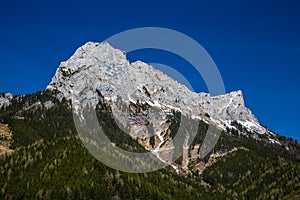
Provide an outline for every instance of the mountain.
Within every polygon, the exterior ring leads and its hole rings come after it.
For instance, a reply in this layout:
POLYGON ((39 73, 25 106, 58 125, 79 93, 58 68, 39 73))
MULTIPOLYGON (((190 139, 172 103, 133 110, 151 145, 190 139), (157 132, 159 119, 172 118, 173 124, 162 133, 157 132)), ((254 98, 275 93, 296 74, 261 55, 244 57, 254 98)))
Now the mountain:
POLYGON ((217 120, 220 124, 225 125, 224 121, 239 120, 251 124, 262 132, 266 131, 263 127, 259 126, 258 120, 252 114, 250 110, 245 107, 243 96, 241 91, 237 91, 220 96, 212 97, 208 94, 204 93, 195 93, 189 90, 186 86, 179 83, 158 70, 147 64, 140 61, 130 63, 126 58, 126 54, 120 50, 114 48, 107 43, 96 43, 88 42, 77 50, 71 58, 65 62, 61 63, 47 89, 54 90, 59 92, 58 97, 63 98, 70 99, 74 98, 74 94, 87 89, 86 85, 90 86, 87 99, 98 99, 98 91, 106 99, 112 100, 112 104, 117 96, 121 97, 123 101, 137 101, 146 102, 153 106, 156 103, 162 106, 180 109, 183 114, 199 117, 202 112, 209 114, 212 118, 217 120))
POLYGON ((112 104, 114 104, 117 96, 126 102, 130 101, 134 103, 138 100, 147 103, 151 106, 162 107, 166 109, 177 108, 185 115, 192 116, 196 118, 203 119, 202 114, 208 114, 211 121, 224 130, 228 127, 233 127, 229 124, 233 121, 238 121, 250 131, 255 131, 261 134, 274 135, 261 125, 249 109, 245 107, 243 95, 241 91, 235 91, 228 94, 212 97, 208 94, 204 93, 195 93, 189 90, 186 86, 179 83, 160 71, 147 64, 140 61, 130 63, 126 58, 126 54, 120 50, 114 48, 107 43, 98 43, 88 42, 77 50, 71 58, 65 62, 61 63, 47 89, 51 90, 58 91, 58 99, 64 97, 70 100, 75 97, 78 92, 86 91, 88 100, 96 100, 92 103, 97 103, 99 93, 112 104))
MULTIPOLYGON (((61 63, 46 90, 29 95, 14 96, 7 94, 0 95, 0 180, 0 196, 5 199, 16 198, 29 198, 104 199, 266 199, 298 199, 300 192, 300 145, 294 140, 277 134, 262 126, 252 112, 245 105, 242 91, 236 91, 218 96, 211 96, 205 93, 194 93, 185 86, 149 65, 140 61, 131 63, 126 58, 126 53, 111 46, 107 43, 98 43, 88 42, 77 50, 67 61, 61 63), (84 141, 78 138, 78 127, 73 117, 78 116, 79 120, 85 116, 85 108, 91 108, 96 111, 97 120, 109 139, 111 145, 136 153, 150 153, 167 167, 153 172, 136 174, 126 173, 126 166, 121 171, 113 169, 96 160, 83 145, 84 141), (210 133, 219 137, 209 150, 202 147, 211 144, 205 137, 210 133), (176 142, 176 136, 182 134, 183 141, 176 142)), ((117 163, 119 155, 114 152, 108 156, 109 163, 117 163)), ((126 158, 126 163, 133 163, 135 158, 126 158)), ((146 168, 149 164, 146 160, 139 163, 146 168)))
MULTIPOLYGON (((160 71, 147 64, 140 61, 130 63, 126 58, 126 54, 122 51, 114 48, 107 43, 98 43, 88 42, 77 50, 69 60, 61 63, 47 89, 56 92, 59 99, 65 98, 74 102, 81 102, 84 104, 89 104, 95 107, 101 98, 108 103, 118 121, 124 128, 130 123, 130 135, 135 139, 143 137, 138 141, 149 149, 153 149, 161 154, 167 154, 163 149, 175 148, 170 139, 168 119, 168 114, 173 110, 179 111, 183 115, 192 119, 201 120, 208 124, 215 126, 222 131, 227 131, 227 129, 238 129, 232 123, 239 125, 248 131, 240 131, 240 134, 246 134, 251 137, 258 139, 262 137, 268 138, 269 142, 281 145, 276 136, 276 135, 261 125, 249 109, 245 107, 243 95, 241 91, 236 91, 223 95, 211 97, 209 94, 203 93, 198 94, 191 91, 184 85, 179 83, 160 71), (146 124, 154 124, 155 139, 160 145, 150 145, 149 139, 151 135, 148 130, 146 124), (137 112, 137 108, 143 105, 149 107, 141 112, 137 112), (134 109, 124 109, 119 103, 134 107, 134 109), (158 113, 153 113, 153 108, 158 108, 162 111, 158 113)), ((158 155, 160 158, 164 156, 168 157, 171 155, 158 155)), ((187 160, 185 168, 188 166, 187 160)))

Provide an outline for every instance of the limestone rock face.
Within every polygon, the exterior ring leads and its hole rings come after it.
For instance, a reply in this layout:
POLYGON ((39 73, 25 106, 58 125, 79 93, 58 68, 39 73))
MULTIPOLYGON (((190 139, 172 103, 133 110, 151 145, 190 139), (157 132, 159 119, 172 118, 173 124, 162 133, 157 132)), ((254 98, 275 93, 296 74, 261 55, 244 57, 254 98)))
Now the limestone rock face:
POLYGON ((108 102, 112 109, 114 116, 121 125, 126 128, 130 127, 130 135, 134 138, 140 138, 140 143, 157 153, 158 157, 162 158, 164 156, 158 154, 159 150, 166 149, 172 149, 168 128, 169 124, 167 116, 172 114, 172 110, 180 111, 182 115, 192 119, 202 120, 207 123, 216 125, 220 129, 225 130, 228 128, 232 128, 231 124, 234 120, 250 131, 254 131, 259 134, 268 134, 268 130, 261 126, 256 118, 252 113, 245 105, 243 95, 241 90, 218 96, 211 96, 206 93, 196 93, 191 91, 184 85, 171 78, 167 75, 144 62, 138 61, 131 63, 126 59, 126 53, 120 50, 114 48, 107 43, 100 43, 88 42, 77 50, 67 61, 61 63, 47 89, 55 91, 59 99, 65 98, 72 101, 74 107, 74 102, 81 102, 79 104, 95 106, 101 100, 108 102), (152 134, 156 136, 155 141, 157 141, 155 145, 150 146, 147 139, 151 134, 146 125, 150 123, 153 127, 152 134))
POLYGON ((194 115, 200 117, 200 113, 204 112, 216 120, 233 120, 248 121, 258 123, 258 121, 249 109, 245 107, 243 96, 241 91, 236 91, 226 94, 212 97, 208 94, 204 93, 195 93, 189 90, 186 86, 179 83, 160 71, 147 64, 140 61, 130 63, 126 58, 126 54, 122 51, 114 48, 107 43, 98 43, 88 42, 77 50, 69 60, 61 63, 47 89, 53 90, 57 90, 60 98, 64 97, 70 99, 81 91, 91 90, 85 93, 86 99, 93 102, 97 100, 99 92, 106 99, 114 100, 118 96, 127 101, 134 101, 146 102, 153 106, 175 108, 179 109, 183 114, 190 115, 194 115))

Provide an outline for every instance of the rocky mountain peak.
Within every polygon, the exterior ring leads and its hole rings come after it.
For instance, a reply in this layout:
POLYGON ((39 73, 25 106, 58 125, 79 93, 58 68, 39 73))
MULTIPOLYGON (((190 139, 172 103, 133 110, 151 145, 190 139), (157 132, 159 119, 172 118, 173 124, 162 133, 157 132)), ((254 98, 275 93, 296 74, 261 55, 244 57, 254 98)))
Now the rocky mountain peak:
POLYGON ((243 94, 241 90, 238 90, 236 91, 231 92, 227 95, 231 98, 236 99, 234 100, 243 106, 245 106, 243 94))
POLYGON ((242 91, 235 91, 219 96, 211 96, 206 93, 195 93, 191 91, 184 85, 171 78, 167 75, 144 62, 138 61, 131 63, 126 59, 126 53, 120 50, 114 48, 105 42, 101 43, 88 42, 77 50, 67 61, 61 63, 47 89, 58 91, 58 98, 74 99, 79 98, 78 94, 82 91, 85 91, 85 102, 89 102, 95 105, 99 100, 99 94, 113 105, 117 99, 121 99, 123 102, 128 103, 144 102, 153 107, 158 107, 166 112, 175 109, 181 111, 184 115, 202 120, 205 119, 205 112, 209 117, 210 123, 214 123, 224 130, 229 126, 232 121, 238 121, 242 123, 250 124, 248 128, 262 134, 268 131, 261 126, 258 121, 249 109, 245 107, 242 91))
POLYGON ((117 49, 115 49, 106 42, 98 43, 88 42, 81 47, 77 49, 73 55, 66 61, 61 63, 58 69, 65 78, 80 71, 88 69, 92 67, 105 67, 101 70, 112 71, 115 69, 113 67, 117 65, 122 66, 127 63, 126 57, 125 53, 117 49))

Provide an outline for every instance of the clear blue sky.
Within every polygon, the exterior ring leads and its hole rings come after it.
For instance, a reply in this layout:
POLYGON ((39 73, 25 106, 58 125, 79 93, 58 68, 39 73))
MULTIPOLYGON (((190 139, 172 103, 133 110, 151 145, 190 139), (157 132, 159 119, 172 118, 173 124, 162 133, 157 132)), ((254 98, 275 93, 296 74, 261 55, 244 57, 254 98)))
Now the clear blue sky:
MULTIPOLYGON (((43 90, 50 81, 60 62, 65 60, 80 46, 88 41, 101 41, 114 34, 132 28, 151 26, 170 28, 186 34, 198 41, 209 53, 217 65, 222 75, 227 91, 241 89, 244 94, 246 104, 255 114, 261 122, 275 132, 300 139, 299 91, 300 81, 299 75, 300 69, 300 0, 246 1, 187 1, 159 1, 155 0, 149 1, 60 1, 21 1, 1 0, 0 7, 0 50, 1 68, 0 91, 16 94, 32 93, 39 90, 43 90)), ((129 53, 130 60, 140 59, 148 62, 157 61, 172 65, 179 70, 183 71, 187 69, 188 64, 172 55, 164 52, 152 51, 138 52, 129 53)), ((186 73, 188 78, 197 92, 207 91, 202 79, 196 76, 189 76, 189 69, 186 73)))

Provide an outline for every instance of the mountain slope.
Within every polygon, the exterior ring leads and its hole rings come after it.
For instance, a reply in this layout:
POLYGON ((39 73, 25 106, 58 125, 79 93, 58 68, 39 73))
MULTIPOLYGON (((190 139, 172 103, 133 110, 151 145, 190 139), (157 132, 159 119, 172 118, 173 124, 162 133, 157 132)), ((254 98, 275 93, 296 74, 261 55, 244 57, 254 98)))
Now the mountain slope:
POLYGON ((109 199, 113 198, 124 199, 138 198, 147 199, 229 199, 275 199, 287 197, 291 194, 299 194, 300 186, 299 174, 300 166, 299 162, 292 161, 283 155, 268 152, 267 157, 258 150, 251 148, 243 149, 222 157, 204 171, 202 176, 183 177, 178 175, 170 168, 163 169, 155 172, 140 174, 133 174, 116 171, 104 165, 91 156, 87 150, 82 146, 80 140, 75 137, 65 137, 48 141, 40 140, 27 147, 18 148, 12 155, 0 157, 0 174, 1 180, 0 185, 2 198, 15 198, 74 199, 109 199))

